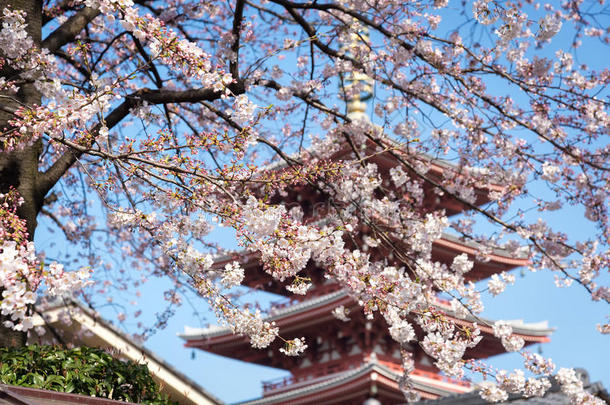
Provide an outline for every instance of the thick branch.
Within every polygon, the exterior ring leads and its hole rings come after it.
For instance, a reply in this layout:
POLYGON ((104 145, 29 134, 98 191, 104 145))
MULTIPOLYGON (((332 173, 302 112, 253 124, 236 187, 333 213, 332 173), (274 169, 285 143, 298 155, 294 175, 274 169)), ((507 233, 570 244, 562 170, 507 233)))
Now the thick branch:
POLYGON ((53 52, 59 49, 64 45, 74 40, 74 39, 92 20, 100 14, 100 10, 87 7, 85 7, 67 20, 67 21, 54 31, 46 38, 42 42, 41 47, 53 52))
POLYGON ((241 26, 243 17, 244 5, 244 0, 237 0, 236 3, 234 15, 232 31, 233 37, 233 43, 231 47, 232 53, 233 51, 232 58, 235 58, 230 61, 230 72, 233 78, 237 80, 239 79, 239 52, 240 42, 241 26))

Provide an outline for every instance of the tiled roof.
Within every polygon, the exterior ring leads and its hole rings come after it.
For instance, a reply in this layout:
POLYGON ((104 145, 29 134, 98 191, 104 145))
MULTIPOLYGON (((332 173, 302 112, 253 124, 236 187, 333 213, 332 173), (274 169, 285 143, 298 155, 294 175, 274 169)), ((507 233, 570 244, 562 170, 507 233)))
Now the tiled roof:
MULTIPOLYGON (((501 405, 505 404, 516 405, 570 405, 571 403, 568 397, 561 392, 558 384, 554 383, 551 388, 544 397, 536 397, 526 398, 516 395, 511 395, 508 400, 497 404, 501 405)), ((487 405, 488 403, 475 392, 457 395, 453 395, 433 400, 418 401, 415 405, 487 405)), ((601 398, 610 404, 610 397, 606 389, 598 382, 590 384, 588 374, 585 370, 576 369, 585 387, 588 392, 601 398)))
MULTIPOLYGON (((443 240, 456 243, 473 249, 480 250, 483 246, 476 242, 472 241, 466 241, 461 239, 457 236, 444 232, 442 235, 440 240, 443 240)), ((519 253, 516 255, 512 252, 500 247, 496 247, 491 250, 491 253, 498 256, 520 260, 528 260, 528 255, 524 253, 519 253)))
POLYGON ((131 402, 118 401, 105 398, 98 398, 89 396, 39 389, 0 384, 0 404, 5 405, 137 405, 131 402))
MULTIPOLYGON (((375 372, 397 382, 400 378, 401 374, 373 360, 355 369, 341 372, 334 377, 326 378, 319 382, 307 381, 307 385, 274 395, 270 395, 262 398, 241 402, 234 405, 260 405, 277 403, 305 396, 305 395, 334 387, 337 387, 364 376, 375 372)), ((438 387, 433 387, 428 384, 414 380, 414 388, 440 395, 446 395, 452 392, 438 387)))
MULTIPOLYGON (((264 319, 267 321, 276 321, 289 315, 303 312, 332 302, 348 296, 346 290, 339 290, 331 293, 300 302, 294 305, 279 309, 270 316, 264 319)), ((513 327, 513 332, 521 335, 538 336, 547 336, 553 332, 554 328, 549 328, 546 321, 534 323, 524 323, 522 319, 506 321, 513 327)), ((206 338, 211 338, 231 333, 231 328, 223 326, 213 326, 206 328, 194 328, 185 326, 185 332, 177 335, 185 340, 190 340, 206 338)), ((476 319, 469 315, 461 319, 471 322, 483 322, 493 325, 494 321, 484 318, 476 319)), ((443 305, 437 305, 451 316, 458 317, 451 310, 443 305)))
MULTIPOLYGON (((318 307, 347 296, 346 290, 339 290, 328 294, 324 295, 300 302, 296 304, 279 309, 273 312, 273 315, 265 318, 265 321, 275 321, 291 314, 298 313, 318 307)), ((231 332, 231 328, 224 326, 218 326, 214 325, 207 328, 193 328, 186 325, 184 333, 177 335, 186 340, 201 338, 209 338, 224 335, 231 332)))

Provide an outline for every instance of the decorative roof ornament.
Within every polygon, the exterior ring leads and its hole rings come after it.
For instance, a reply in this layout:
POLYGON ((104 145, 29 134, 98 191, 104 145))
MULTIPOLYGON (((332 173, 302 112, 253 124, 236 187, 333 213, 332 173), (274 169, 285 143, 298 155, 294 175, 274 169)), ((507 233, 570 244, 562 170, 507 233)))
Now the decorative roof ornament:
MULTIPOLYGON (((355 72, 351 71, 343 81, 342 85, 343 95, 347 105, 347 116, 351 119, 369 120, 366 114, 367 106, 365 102, 372 98, 374 81, 366 75, 360 72, 355 72)), ((368 29, 362 26, 358 31, 350 33, 350 41, 343 46, 342 50, 347 56, 358 59, 362 52, 360 49, 363 43, 369 43, 368 29)))

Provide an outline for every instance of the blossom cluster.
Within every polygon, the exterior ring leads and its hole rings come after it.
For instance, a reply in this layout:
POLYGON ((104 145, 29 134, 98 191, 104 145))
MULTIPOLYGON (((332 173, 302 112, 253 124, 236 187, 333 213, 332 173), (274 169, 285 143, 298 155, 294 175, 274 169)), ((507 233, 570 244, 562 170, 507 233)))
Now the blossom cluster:
POLYGON ((84 268, 77 271, 65 271, 62 264, 53 262, 46 266, 37 259, 34 249, 34 244, 30 242, 20 246, 14 241, 5 241, 0 247, 0 280, 2 287, 2 298, 0 302, 1 314, 8 317, 3 326, 26 332, 33 327, 31 306, 36 303, 37 291, 46 287, 45 293, 51 296, 69 296, 91 284, 89 270, 84 268))
POLYGON ((0 195, 0 221, 1 225, 0 240, 0 287, 2 294, 0 301, 0 312, 5 318, 4 327, 26 332, 33 327, 32 312, 32 307, 36 302, 38 295, 41 291, 50 296, 72 295, 90 284, 90 271, 84 268, 76 271, 65 271, 63 265, 56 262, 45 264, 36 255, 34 243, 28 241, 24 221, 18 217, 17 210, 24 202, 15 190, 11 190, 7 193, 0 195))
POLYGON ((521 349, 524 344, 524 340, 519 336, 513 334, 513 329, 511 325, 504 321, 496 321, 493 326, 493 332, 495 336, 501 339, 502 344, 507 351, 517 351, 521 349))
POLYGON ((288 356, 297 356, 304 352, 308 346, 304 343, 304 338, 296 338, 286 342, 285 347, 278 350, 288 356))

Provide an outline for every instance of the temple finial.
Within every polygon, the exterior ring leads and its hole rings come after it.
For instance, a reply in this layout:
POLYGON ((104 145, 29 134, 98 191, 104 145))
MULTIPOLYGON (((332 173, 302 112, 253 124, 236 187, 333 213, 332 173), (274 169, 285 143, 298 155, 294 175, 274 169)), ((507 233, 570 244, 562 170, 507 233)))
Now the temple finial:
MULTIPOLYGON (((373 80, 365 74, 358 72, 352 72, 345 78, 344 92, 344 96, 347 106, 347 116, 351 119, 360 119, 369 120, 366 111, 367 106, 365 102, 371 98, 373 94, 373 80)), ((350 34, 350 42, 343 47, 345 54, 354 58, 358 58, 358 54, 362 54, 356 50, 361 46, 362 42, 369 43, 368 31, 366 27, 362 27, 358 32, 350 34)))

